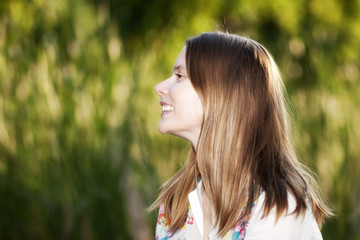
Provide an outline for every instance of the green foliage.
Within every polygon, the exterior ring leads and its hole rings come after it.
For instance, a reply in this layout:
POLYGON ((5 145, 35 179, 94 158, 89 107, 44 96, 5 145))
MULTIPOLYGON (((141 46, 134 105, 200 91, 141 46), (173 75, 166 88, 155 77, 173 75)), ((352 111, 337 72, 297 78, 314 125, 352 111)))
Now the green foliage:
POLYGON ((153 92, 153 87, 170 73, 173 64, 187 37, 219 28, 246 35, 264 44, 274 56, 280 67, 294 110, 294 137, 301 160, 317 174, 324 194, 336 210, 336 217, 327 221, 322 230, 324 239, 360 239, 359 225, 360 217, 359 155, 360 133, 357 125, 360 121, 359 98, 360 4, 358 0, 330 0, 266 1, 236 0, 132 1, 68 0, 56 1, 34 0, 1 0, 0 5, 0 239, 150 239, 153 235, 156 215, 146 213, 145 209, 156 197, 159 186, 184 162, 187 143, 174 137, 160 135, 156 128, 160 115, 159 100, 153 92))

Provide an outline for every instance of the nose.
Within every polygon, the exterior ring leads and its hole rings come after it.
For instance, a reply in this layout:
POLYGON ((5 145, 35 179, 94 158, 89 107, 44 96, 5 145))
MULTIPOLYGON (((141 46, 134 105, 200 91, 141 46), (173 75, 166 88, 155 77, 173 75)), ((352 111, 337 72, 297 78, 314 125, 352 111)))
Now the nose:
POLYGON ((162 96, 168 94, 168 87, 166 83, 167 81, 165 80, 156 85, 154 89, 155 93, 159 95, 160 96, 162 96))

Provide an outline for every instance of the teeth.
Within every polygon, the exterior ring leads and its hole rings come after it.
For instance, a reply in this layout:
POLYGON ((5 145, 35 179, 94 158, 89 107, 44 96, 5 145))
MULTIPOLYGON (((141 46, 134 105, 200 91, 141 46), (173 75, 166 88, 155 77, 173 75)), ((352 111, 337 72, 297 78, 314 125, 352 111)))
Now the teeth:
POLYGON ((163 107, 162 105, 162 109, 163 113, 165 111, 173 111, 174 109, 172 106, 168 105, 164 105, 163 107))

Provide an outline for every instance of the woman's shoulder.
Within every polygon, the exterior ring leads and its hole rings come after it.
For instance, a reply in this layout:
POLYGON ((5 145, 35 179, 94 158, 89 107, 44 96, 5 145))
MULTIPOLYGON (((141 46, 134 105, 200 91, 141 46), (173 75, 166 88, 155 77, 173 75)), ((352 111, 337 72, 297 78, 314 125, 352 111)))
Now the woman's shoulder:
POLYGON ((288 239, 301 240, 305 239, 314 240, 322 239, 321 234, 308 201, 307 202, 307 208, 304 214, 297 215, 296 213, 293 213, 296 208, 296 201, 292 194, 288 193, 288 208, 286 212, 285 210, 277 220, 276 215, 276 208, 271 209, 269 215, 263 218, 264 206, 264 202, 266 195, 264 191, 259 197, 247 229, 246 240, 257 239, 257 240, 266 239, 288 239))

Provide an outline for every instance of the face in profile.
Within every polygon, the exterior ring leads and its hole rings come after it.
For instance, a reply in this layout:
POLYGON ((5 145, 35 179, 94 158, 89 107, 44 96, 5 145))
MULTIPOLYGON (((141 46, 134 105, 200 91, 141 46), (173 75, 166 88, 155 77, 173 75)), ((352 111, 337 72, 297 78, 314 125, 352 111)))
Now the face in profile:
POLYGON ((197 142, 200 132, 203 116, 203 107, 199 96, 193 87, 187 73, 185 57, 186 51, 186 46, 180 53, 174 65, 172 75, 167 79, 160 83, 155 87, 155 91, 160 97, 160 103, 162 107, 162 113, 160 122, 158 126, 160 132, 164 134, 172 134, 186 139, 191 142, 194 147, 196 147, 197 142))

